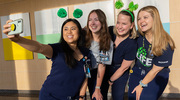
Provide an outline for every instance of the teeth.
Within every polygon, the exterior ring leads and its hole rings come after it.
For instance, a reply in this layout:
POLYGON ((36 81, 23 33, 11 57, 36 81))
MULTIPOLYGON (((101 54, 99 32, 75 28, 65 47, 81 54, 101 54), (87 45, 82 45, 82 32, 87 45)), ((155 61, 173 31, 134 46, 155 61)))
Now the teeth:
POLYGON ((68 38, 72 38, 73 36, 72 35, 68 35, 68 38))
POLYGON ((119 30, 121 32, 124 30, 119 30))
POLYGON ((94 26, 92 26, 92 28, 97 28, 94 26))
POLYGON ((147 26, 145 25, 141 25, 141 27, 147 26))

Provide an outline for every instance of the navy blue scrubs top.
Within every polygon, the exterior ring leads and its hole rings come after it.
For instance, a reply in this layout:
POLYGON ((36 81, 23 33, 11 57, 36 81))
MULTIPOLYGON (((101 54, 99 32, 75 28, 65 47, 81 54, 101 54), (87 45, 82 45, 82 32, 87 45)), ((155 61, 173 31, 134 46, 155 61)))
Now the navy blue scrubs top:
MULTIPOLYGON (((60 43, 56 43, 58 44, 50 44, 50 45, 53 49, 53 55, 51 59, 52 61, 52 67, 51 71, 43 85, 43 89, 48 92, 54 97, 59 99, 64 98, 69 96, 73 97, 75 96, 79 96, 80 89, 85 79, 84 65, 85 63, 82 59, 79 61, 77 61, 77 66, 76 64, 75 68, 69 68, 65 61, 65 55, 62 48, 60 43)), ((90 58, 90 54, 88 49, 82 48, 80 48, 80 50, 83 55, 88 57, 88 59, 90 58)))
MULTIPOLYGON (((127 38, 120 43, 114 50, 113 56, 112 65, 118 65, 122 63, 123 59, 128 60, 130 61, 135 59, 137 49, 137 45, 136 40, 132 39, 130 39, 129 37, 127 38)), ((113 27, 111 27, 113 26, 109 27, 109 29, 113 42, 115 41, 116 37, 116 36, 113 32, 113 27)))
MULTIPOLYGON (((138 40, 137 38, 138 50, 136 56, 137 60, 135 66, 140 67, 140 68, 145 70, 148 71, 152 69, 153 64, 157 65, 156 66, 168 68, 168 65, 169 67, 172 63, 173 52, 175 51, 171 50, 170 46, 168 44, 167 50, 164 50, 162 55, 160 56, 154 56, 153 54, 149 53, 148 52, 149 47, 150 43, 148 42, 146 38, 141 35, 140 34, 138 40), (143 37, 144 39, 144 48, 146 49, 143 49, 143 37)), ((164 68, 163 70, 165 70, 164 68)))

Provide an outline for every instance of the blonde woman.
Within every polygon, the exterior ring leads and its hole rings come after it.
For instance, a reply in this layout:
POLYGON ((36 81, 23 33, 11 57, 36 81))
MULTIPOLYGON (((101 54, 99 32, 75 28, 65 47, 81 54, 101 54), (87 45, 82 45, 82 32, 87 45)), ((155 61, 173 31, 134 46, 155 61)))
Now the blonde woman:
POLYGON ((107 95, 108 89, 110 84, 111 85, 112 99, 115 100, 123 100, 125 91, 125 87, 129 76, 129 72, 130 66, 134 60, 135 58, 137 46, 135 38, 137 37, 136 26, 135 28, 134 19, 134 14, 133 12, 128 10, 129 9, 124 9, 120 11, 117 17, 117 22, 115 26, 113 26, 109 27, 110 33, 112 37, 112 39, 114 43, 114 48, 112 64, 109 66, 105 68, 107 69, 106 71, 104 79, 105 79, 108 81, 102 85, 106 88, 102 90, 103 95, 104 94, 106 94, 104 97, 104 100, 107 100, 107 95), (109 79, 109 84, 108 82, 109 79))
POLYGON ((168 82, 170 69, 169 70, 169 66, 172 64, 172 60, 174 49, 175 49, 175 45, 172 39, 169 35, 163 28, 159 13, 157 8, 153 6, 148 6, 144 7, 139 10, 137 18, 138 30, 140 34, 139 38, 137 39, 138 49, 136 56, 137 59, 133 68, 133 73, 131 73, 129 83, 129 90, 128 95, 129 100, 156 100, 160 97, 164 90, 168 82))

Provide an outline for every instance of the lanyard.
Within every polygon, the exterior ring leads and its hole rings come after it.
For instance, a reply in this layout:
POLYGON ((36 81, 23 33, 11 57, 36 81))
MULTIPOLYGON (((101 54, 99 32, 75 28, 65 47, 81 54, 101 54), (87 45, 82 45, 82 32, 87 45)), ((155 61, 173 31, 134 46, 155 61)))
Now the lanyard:
MULTIPOLYGON (((152 45, 150 44, 149 43, 148 52, 149 53, 151 53, 151 49, 152 45)), ((143 35, 143 49, 145 49, 144 43, 145 39, 143 35)), ((148 55, 149 55, 149 54, 148 53, 148 55)))
POLYGON ((89 61, 86 56, 83 58, 83 61, 85 61, 84 67, 84 71, 85 73, 87 78, 91 78, 90 69, 90 65, 89 67, 88 61, 89 61))

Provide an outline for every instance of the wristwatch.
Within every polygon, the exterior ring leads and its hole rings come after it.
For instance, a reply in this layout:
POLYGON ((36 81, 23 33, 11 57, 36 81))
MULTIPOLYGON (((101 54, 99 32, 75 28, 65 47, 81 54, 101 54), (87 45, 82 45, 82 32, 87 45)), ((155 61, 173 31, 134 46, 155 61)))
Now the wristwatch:
POLYGON ((144 88, 148 86, 148 84, 143 84, 141 79, 139 83, 142 88, 144 88))

